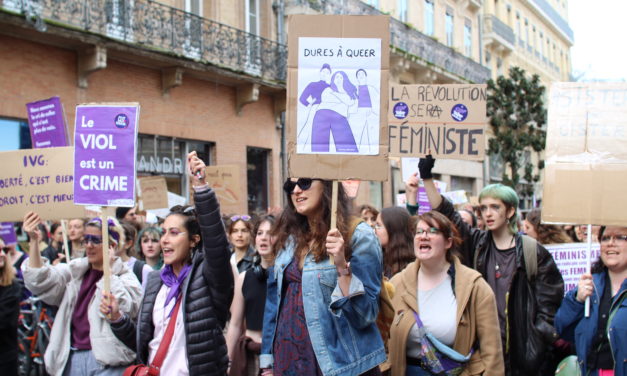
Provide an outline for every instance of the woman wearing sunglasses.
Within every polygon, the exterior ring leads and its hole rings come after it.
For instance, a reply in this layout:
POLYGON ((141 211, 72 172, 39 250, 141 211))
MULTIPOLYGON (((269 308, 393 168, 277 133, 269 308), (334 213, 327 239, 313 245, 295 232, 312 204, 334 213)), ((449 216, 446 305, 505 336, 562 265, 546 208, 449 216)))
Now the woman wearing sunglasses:
POLYGON ((359 224, 352 234, 348 234, 350 217, 349 201, 341 185, 338 185, 337 228, 330 228, 332 183, 328 181, 301 178, 287 180, 283 186, 289 201, 272 232, 277 238, 274 248, 276 255, 274 267, 269 271, 260 363, 264 375, 380 375, 378 366, 386 357, 382 339, 375 322, 377 318, 382 274, 382 257, 381 248, 372 228, 365 223, 359 224))
POLYGON ((251 268, 253 264, 253 258, 255 251, 251 244, 251 235, 253 231, 253 224, 250 216, 246 215, 235 215, 230 217, 227 231, 232 248, 231 264, 236 267, 239 273, 241 273, 251 268))
POLYGON ((110 313, 111 325, 114 334, 130 348, 136 350, 139 363, 151 366, 151 375, 158 375, 161 368, 165 375, 224 375, 229 364, 223 329, 228 318, 229 309, 233 295, 233 276, 229 261, 229 251, 227 237, 221 218, 219 204, 214 192, 205 181, 205 164, 193 151, 188 156, 189 171, 194 189, 194 207, 175 206, 171 209, 162 226, 164 232, 161 238, 161 246, 165 265, 161 271, 154 271, 149 274, 140 313, 136 323, 113 298, 110 305, 104 298, 99 309, 103 314, 110 313), (167 330, 172 319, 173 329, 167 330))
POLYGON ((30 236, 31 257, 22 266, 26 287, 48 304, 59 307, 50 336, 50 341, 44 356, 44 360, 47 372, 52 375, 121 375, 123 371, 135 358, 135 353, 114 336, 107 321, 99 311, 99 306, 103 293, 103 262, 110 262, 111 266, 110 291, 124 311, 134 318, 138 313, 142 292, 141 286, 136 277, 115 254, 122 238, 123 229, 115 219, 109 219, 107 223, 111 260, 103 260, 102 239, 102 224, 99 219, 91 220, 85 227, 81 246, 86 250, 86 257, 73 259, 67 264, 50 265, 47 260, 43 262, 38 248, 38 244, 41 234, 37 227, 42 220, 36 213, 30 212, 25 215, 23 229, 30 236))
POLYGON ((450 220, 440 213, 432 211, 419 216, 414 239, 414 250, 417 260, 409 265, 391 280, 396 289, 392 300, 396 314, 391 329, 389 345, 393 376, 448 375, 452 374, 473 375, 504 375, 504 367, 495 297, 490 287, 478 272, 461 264, 456 251, 461 242, 458 232, 450 220), (424 333, 429 333, 447 347, 457 353, 446 359, 453 359, 459 364, 454 366, 444 361, 441 369, 426 350, 433 343, 424 333))
POLYGON ((564 339, 574 342, 581 374, 595 376, 627 376, 627 227, 616 226, 600 227, 599 235, 601 248, 599 260, 592 266, 592 274, 583 274, 578 282, 578 286, 567 293, 555 317, 555 326, 564 339), (584 317, 585 299, 590 297, 590 317, 584 317))

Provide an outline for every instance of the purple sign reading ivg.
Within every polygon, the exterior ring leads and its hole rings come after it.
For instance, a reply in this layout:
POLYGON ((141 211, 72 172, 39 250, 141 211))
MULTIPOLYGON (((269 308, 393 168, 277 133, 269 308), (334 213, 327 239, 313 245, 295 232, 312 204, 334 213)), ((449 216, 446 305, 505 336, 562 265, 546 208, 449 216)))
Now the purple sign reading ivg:
POLYGON ((74 203, 80 205, 123 206, 132 207, 135 202, 135 179, 136 139, 139 115, 139 104, 127 105, 83 105, 77 106, 75 128, 74 181, 74 203))
POLYGON ((61 147, 68 146, 64 113, 60 98, 55 96, 51 98, 35 102, 27 103, 28 120, 33 148, 61 147))

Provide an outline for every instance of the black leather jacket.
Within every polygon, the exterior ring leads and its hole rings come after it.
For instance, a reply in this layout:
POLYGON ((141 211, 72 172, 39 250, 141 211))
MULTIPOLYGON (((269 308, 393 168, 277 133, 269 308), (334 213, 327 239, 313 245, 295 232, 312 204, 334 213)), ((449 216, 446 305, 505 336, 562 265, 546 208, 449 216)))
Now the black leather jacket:
MULTIPOLYGON (((537 275, 533 281, 528 281, 524 260, 522 239, 521 235, 516 235, 516 271, 510 286, 507 307, 507 318, 506 349, 508 353, 509 364, 507 368, 512 370, 512 374, 529 375, 538 375, 551 345, 559 337, 553 325, 555 315, 561 303, 564 293, 563 279, 550 253, 538 242, 537 249, 537 275)), ((486 269, 489 253, 496 251, 492 238, 491 232, 472 228, 462 220, 450 202, 442 196, 443 202, 436 210, 448 217, 459 229, 463 242, 461 248, 464 264, 472 268, 475 252, 478 252, 476 269, 486 278, 487 273, 486 269)))
MULTIPOLYGON (((195 194, 194 199, 201 229, 203 247, 195 252, 192 258, 192 269, 182 287, 183 299, 180 313, 183 315, 190 375, 225 375, 228 365, 228 358, 223 329, 228 318, 234 287, 233 275, 229 260, 230 256, 229 247, 223 223, 221 219, 218 202, 213 191, 209 190, 195 194)), ((154 334, 152 315, 156 297, 162 285, 159 271, 153 271, 149 275, 137 324, 127 319, 111 325, 114 334, 130 348, 137 352, 138 361, 145 365, 148 361, 148 345, 154 334)))

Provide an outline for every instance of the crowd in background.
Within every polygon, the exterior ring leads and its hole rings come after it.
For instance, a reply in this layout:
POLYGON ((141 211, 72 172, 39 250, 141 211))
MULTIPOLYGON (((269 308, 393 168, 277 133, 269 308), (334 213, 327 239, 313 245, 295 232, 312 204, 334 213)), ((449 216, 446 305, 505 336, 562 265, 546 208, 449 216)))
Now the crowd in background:
POLYGON ((204 181, 204 163, 192 152, 188 157, 195 205, 173 207, 169 215, 150 225, 136 208, 117 208, 116 217, 107 220, 75 218, 67 221, 67 253, 60 222, 44 222, 35 212, 26 213, 20 228, 27 241, 11 246, 0 240, 0 363, 3 374, 18 374, 16 326, 21 302, 33 293, 56 312, 45 361, 47 372, 54 375, 121 375, 131 364, 151 364, 165 375, 206 374, 255 375, 553 375, 561 359, 574 354, 585 375, 627 375, 627 227, 592 226, 592 241, 601 243, 601 255, 590 274, 583 274, 576 289, 564 294, 563 278, 545 245, 587 241, 587 226, 562 226, 542 224, 540 208, 520 214, 517 194, 510 188, 499 184, 484 187, 477 205, 454 205, 438 193, 431 176, 432 158, 421 159, 420 172, 406 182, 407 206, 380 208, 356 204, 339 185, 336 226, 331 228, 331 182, 318 179, 288 179, 283 186, 288 203, 282 211, 256 216, 220 212, 216 196, 204 181), (421 178, 433 210, 420 214, 416 198, 421 178), (104 262, 111 264, 110 293, 105 295, 102 279, 104 262), (102 260, 103 226, 108 229, 111 260, 102 260), (583 316, 585 298, 591 299, 590 317, 583 316))

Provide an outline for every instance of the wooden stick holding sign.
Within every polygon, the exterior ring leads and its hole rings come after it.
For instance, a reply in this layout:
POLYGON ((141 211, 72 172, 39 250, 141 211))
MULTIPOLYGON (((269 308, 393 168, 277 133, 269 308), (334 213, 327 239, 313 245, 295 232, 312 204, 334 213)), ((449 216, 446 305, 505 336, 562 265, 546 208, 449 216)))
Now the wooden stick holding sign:
POLYGON ((103 295, 108 297, 110 290, 110 280, 111 276, 110 263, 109 236, 109 232, 108 219, 105 213, 105 209, 104 207, 101 215, 102 231, 102 236, 103 268, 103 295))
MULTIPOLYGON (((587 262, 586 273, 591 275, 591 257, 592 251, 591 253, 592 239, 592 225, 588 223, 587 228, 587 254, 586 252, 587 262)), ((585 300, 584 313, 585 317, 590 317, 590 295, 585 300)))
POLYGON ((71 258, 68 244, 67 225, 67 221, 63 219, 61 222, 62 229, 63 243, 65 252, 66 262, 69 263, 71 258))
MULTIPOLYGON (((332 198, 330 229, 333 229, 337 227, 337 212, 338 190, 338 181, 333 179, 332 184, 332 198)), ((329 257, 332 264, 334 264, 334 258, 332 254, 330 254, 329 257)))

